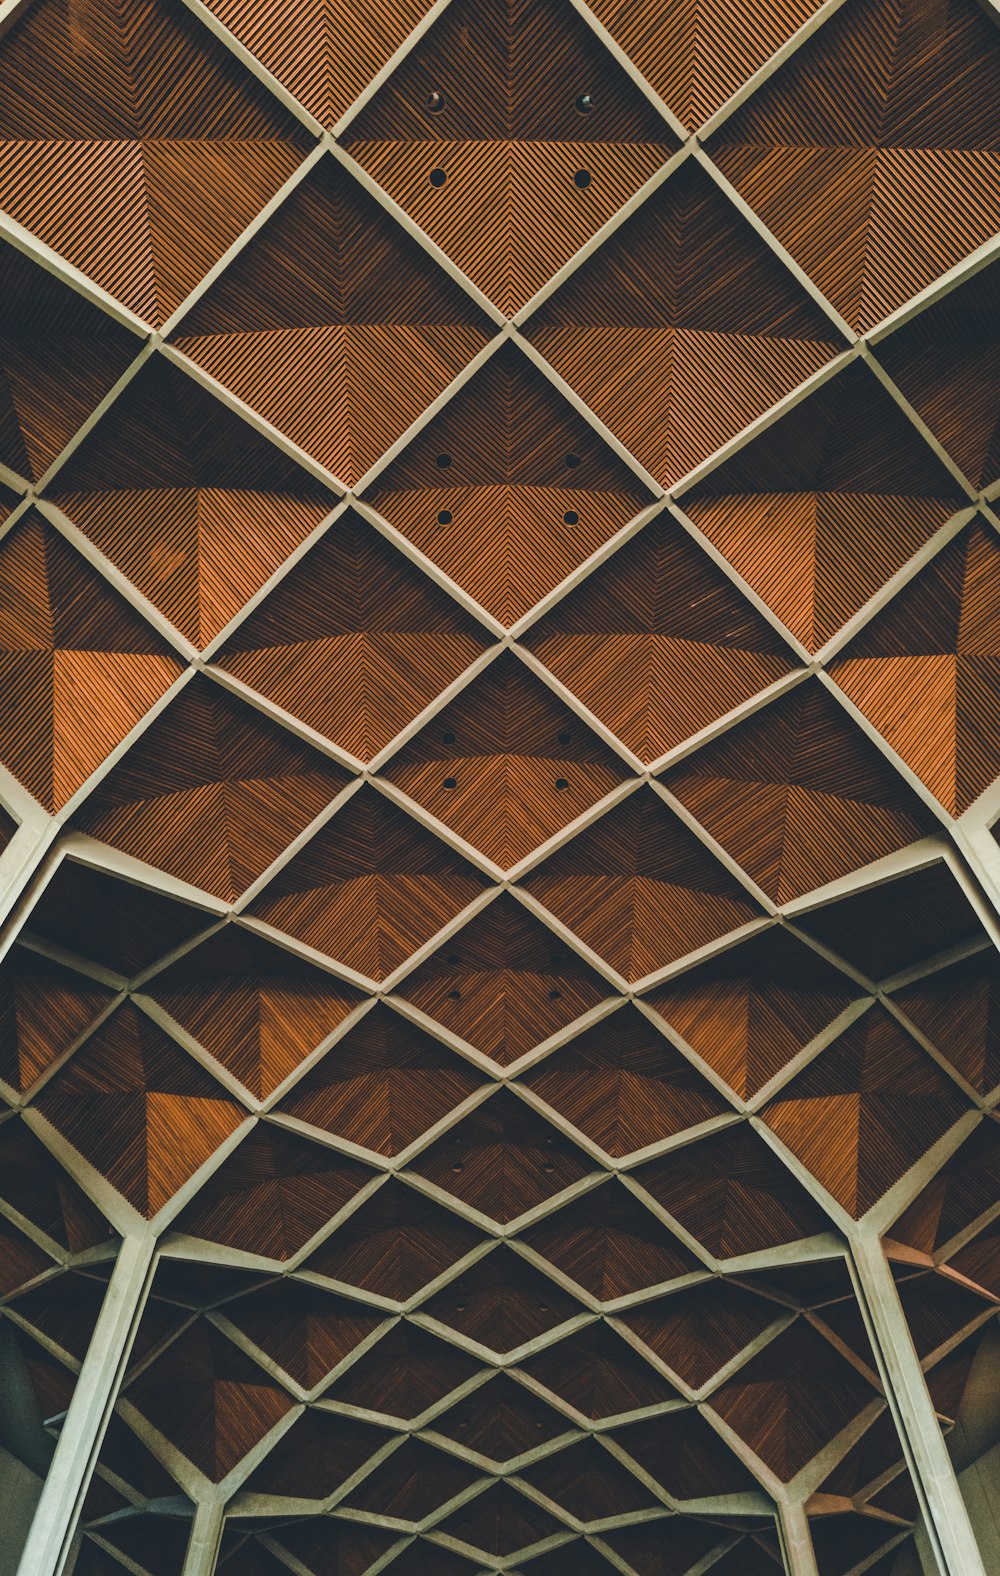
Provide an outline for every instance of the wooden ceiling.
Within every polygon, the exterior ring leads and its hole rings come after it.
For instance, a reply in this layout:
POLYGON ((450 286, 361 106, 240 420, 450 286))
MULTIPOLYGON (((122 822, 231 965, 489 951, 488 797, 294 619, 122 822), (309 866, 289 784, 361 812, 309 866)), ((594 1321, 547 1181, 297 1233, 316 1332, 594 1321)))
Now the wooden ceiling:
POLYGON ((152 1232, 160 1255, 136 1343, 86 1501, 76 1576, 602 1576, 892 1576, 912 1543, 921 1501, 851 1270, 851 1240, 881 1241, 938 1420, 959 1468, 969 1441, 955 1423, 1000 1307, 1000 422, 999 18, 990 0, 889 1, 375 0, 13 0, 0 24, 0 1310, 49 1433, 60 1436, 121 1237, 152 1232), (208 1503, 226 1507, 214 1565, 190 1530, 208 1503))

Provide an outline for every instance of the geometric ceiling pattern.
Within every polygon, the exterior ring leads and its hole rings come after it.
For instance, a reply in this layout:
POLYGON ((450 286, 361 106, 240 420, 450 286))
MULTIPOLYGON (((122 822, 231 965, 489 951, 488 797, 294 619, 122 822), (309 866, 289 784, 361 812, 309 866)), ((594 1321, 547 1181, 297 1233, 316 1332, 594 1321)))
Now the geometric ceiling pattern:
POLYGON ((978 1576, 988 1568, 955 1486, 996 1481, 1000 1285, 1000 191, 1000 17, 990 0, 660 4, 647 0, 400 0, 391 6, 220 0, 14 0, 0 26, 0 1384, 0 1465, 39 1486, 51 1461, 77 1463, 58 1560, 30 1543, 24 1571, 98 1576, 862 1576, 978 1576), (111 1347, 108 1320, 133 1251, 151 1266, 111 1347))

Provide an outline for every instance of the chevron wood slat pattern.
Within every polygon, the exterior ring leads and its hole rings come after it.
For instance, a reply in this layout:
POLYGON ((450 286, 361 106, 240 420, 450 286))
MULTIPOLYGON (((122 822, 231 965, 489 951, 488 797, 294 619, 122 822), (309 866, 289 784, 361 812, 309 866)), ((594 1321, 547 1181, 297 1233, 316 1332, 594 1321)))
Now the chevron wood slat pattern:
MULTIPOLYGON (((414 1419, 464 1385, 479 1370, 479 1363, 470 1355, 409 1322, 398 1322, 364 1355, 324 1392, 328 1399, 351 1405, 361 1405, 381 1414, 402 1420, 414 1419)), ((460 1403, 463 1416, 475 1417, 475 1410, 465 1401, 460 1403)), ((442 1421, 439 1415, 435 1420, 436 1432, 442 1432, 442 1421)))
POLYGON ((794 1241, 823 1229, 824 1217, 810 1196, 780 1163, 764 1143, 746 1124, 740 1127, 673 1152, 638 1169, 635 1175, 641 1186, 686 1229, 721 1259, 757 1251, 765 1242, 794 1241))
POLYGON ((129 1397, 154 1426, 167 1435, 209 1478, 219 1481, 288 1410, 292 1399, 261 1371, 239 1348, 202 1320, 175 1341, 129 1388, 129 1397))
POLYGON ((199 675, 185 688, 95 789, 74 823, 93 836, 231 902, 255 880, 350 780, 347 771, 199 675))
POLYGON ((225 1305, 225 1319, 304 1388, 312 1389, 382 1323, 377 1312, 287 1280, 277 1281, 225 1305))
POLYGON ((872 374, 865 367, 854 364, 803 401, 682 498, 683 509, 706 536, 810 651, 818 650, 965 502, 962 492, 872 374))
MULTIPOLYGON (((187 1576, 218 1499, 217 1576, 801 1576, 903 1576, 949 1475, 928 1469, 941 1427, 956 1471, 987 1472, 1000 1274, 996 889, 996 233, 1000 220, 992 10, 967 0, 874 0, 651 6, 644 0, 280 0, 32 0, 0 26, 0 905, 0 1364, 38 1413, 38 1466, 66 1425, 123 1231, 150 1231, 158 1258, 122 1390, 82 1498, 76 1576, 187 1576), (870 1340, 849 1260, 880 1245, 899 1324, 870 1340), (876 1348, 916 1368, 898 1434, 876 1348)), ((938 1536, 965 1537, 955 1498, 938 1536)), ((943 1561, 966 1576, 972 1542, 943 1561)))
POLYGON ((752 898, 649 788, 636 793, 559 851, 525 879, 525 888, 626 978, 635 981, 758 917, 759 911, 752 898))
POLYGON ((503 1066, 509 1065, 608 997, 608 987, 594 970, 515 900, 504 893, 413 971, 399 985, 399 995, 503 1066))
POLYGON ((988 951, 924 977, 895 994, 893 999, 909 1019, 965 1078, 979 1094, 988 1095, 1000 1081, 1000 1066, 997 1061, 994 1001, 997 988, 996 966, 992 952, 988 951))
POLYGON ((391 1181, 379 1188, 306 1263, 307 1270, 326 1279, 366 1290, 401 1304, 468 1254, 481 1240, 477 1230, 412 1189, 391 1181))
POLYGON ((997 775, 993 723, 1000 700, 1000 667, 998 663, 997 587, 1000 570, 1000 541, 992 528, 977 521, 948 545, 885 612, 872 621, 830 668, 838 684, 949 811, 957 815, 966 809, 997 775))
POLYGON ((601 1301, 610 1301, 646 1290, 650 1286, 677 1279, 701 1267, 696 1259, 677 1242, 671 1240, 654 1217, 614 1181, 559 1210, 525 1232, 523 1241, 601 1301))
POLYGON ((519 351, 506 344, 378 477, 366 499, 499 621, 511 626, 640 511, 651 496, 628 468, 519 351))
POLYGON ((597 0, 591 9, 686 127, 694 128, 717 110, 817 8, 818 0, 785 0, 781 3, 735 7, 727 1, 704 8, 688 0, 664 12, 650 0, 597 0))
POLYGON ((646 1302, 622 1316, 624 1325, 688 1385, 698 1389, 741 1352, 772 1330, 778 1309, 740 1287, 716 1279, 660 1300, 646 1302))
POLYGON ((177 0, 147 0, 139 6, 101 0, 79 12, 48 0, 22 14, 2 41, 4 91, 0 103, 0 206, 146 320, 160 326, 302 161, 307 144, 295 122, 177 0))
POLYGON ((369 787, 364 787, 282 871, 248 909, 252 916, 374 979, 384 979, 478 895, 485 879, 409 816, 369 787))
POLYGON ((675 136, 566 0, 541 4, 536 0, 455 0, 350 126, 345 145, 357 160, 509 318, 653 175, 676 145, 675 136))
POLYGON ((1000 476, 1000 434, 996 417, 995 383, 997 323, 1000 310, 1000 272, 995 265, 978 273, 879 346, 878 359, 975 486, 989 486, 1000 476))
POLYGON ((525 332, 544 356, 655 477, 665 485, 675 481, 841 350, 834 328, 702 170, 690 160, 532 315, 525 332))
POLYGON ((845 1426, 877 1393, 830 1344, 824 1342, 806 1322, 798 1321, 716 1393, 714 1404, 729 1424, 746 1437, 751 1449, 782 1478, 789 1479, 815 1454, 816 1441, 845 1426), (824 1397, 823 1409, 816 1411, 817 1395, 820 1390, 824 1397), (814 1380, 821 1373, 828 1381, 818 1387, 814 1380))
POLYGON ((1000 174, 996 165, 997 109, 988 87, 991 66, 1000 56, 1000 40, 993 17, 970 2, 932 9, 910 0, 888 16, 876 0, 852 0, 828 28, 822 28, 719 132, 708 147, 722 171, 851 324, 864 332, 992 235, 1000 221, 1000 174))
POLYGON ((194 644, 202 647, 215 637, 334 505, 335 498, 171 363, 155 356, 135 377, 89 437, 63 467, 49 496, 95 544, 194 644))
POLYGON ((2 415, 0 419, 0 461, 28 481, 38 481, 85 419, 107 393, 140 347, 131 334, 12 246, 5 244, 0 249, 0 360, 3 376, 2 415))
POLYGON ((239 1126, 243 1113, 233 1101, 156 1027, 129 1005, 123 1005, 44 1088, 36 1107, 140 1212, 152 1216, 239 1126))
POLYGON ((848 1006, 857 994, 846 977, 792 938, 787 929, 771 929, 652 990, 644 999, 743 1099, 752 1098, 807 1044, 848 1006))
POLYGON ((478 1087, 479 1078, 455 1059, 450 1050, 379 1005, 337 1043, 333 1053, 297 1083, 278 1108, 283 1114, 324 1131, 337 1134, 364 1148, 393 1157, 478 1087))
POLYGON ((665 774, 663 782, 775 901, 784 902, 907 845, 932 829, 930 814, 815 680, 773 702, 665 774))
POLYGON ((474 660, 488 644, 484 631, 353 512, 342 517, 225 643, 217 658, 220 667, 355 756, 365 760, 378 752, 474 660))
POLYGON ((620 761, 552 692, 512 655, 505 653, 472 682, 393 758, 383 775, 398 788, 503 868, 510 868, 588 810, 620 784, 627 772, 620 761))
POLYGON ((326 125, 338 120, 401 44, 428 9, 427 0, 394 0, 393 5, 358 5, 349 0, 315 0, 308 5, 274 7, 265 13, 241 0, 212 0, 211 11, 307 109, 326 125))
POLYGON ((147 994, 258 1099, 265 1099, 334 1031, 363 999, 362 994, 332 975, 323 972, 241 928, 230 925, 156 975, 146 988, 147 994))
POLYGON ((661 517, 632 539, 527 632, 524 644, 644 761, 651 762, 791 671, 792 658, 778 635, 734 589, 730 581, 669 517, 661 517))
POLYGON ((267 1124, 257 1126, 212 1175, 208 1182, 178 1218, 178 1228, 191 1235, 282 1261, 297 1252, 331 1216, 337 1213, 370 1178, 369 1170, 354 1160, 267 1124))
POLYGON ((630 1005, 572 1039, 523 1075, 525 1084, 615 1160, 727 1113, 726 1103, 649 1020, 630 1005))
POLYGON ((481 349, 487 337, 485 319, 465 295, 340 167, 330 159, 311 172, 185 318, 173 341, 178 348, 349 485, 354 483, 481 349))
POLYGON ((841 1036, 767 1106, 767 1123, 795 1153, 808 1154, 807 1167, 838 1201, 853 1214, 862 1215, 966 1109, 963 1100, 929 1059, 922 1055, 881 1007, 875 1007, 841 1036), (882 1092, 891 1078, 891 1096, 882 1092))
POLYGON ((15 945, 0 967, 0 1013, 4 1025, 3 1052, 0 1075, 11 1088, 23 1093, 65 1052, 69 1050, 115 997, 105 985, 76 974, 46 958, 15 945))
POLYGON ((577 1182, 591 1170, 585 1155, 570 1141, 504 1089, 463 1118, 426 1149, 413 1162, 414 1171, 474 1209, 504 1224, 577 1182))

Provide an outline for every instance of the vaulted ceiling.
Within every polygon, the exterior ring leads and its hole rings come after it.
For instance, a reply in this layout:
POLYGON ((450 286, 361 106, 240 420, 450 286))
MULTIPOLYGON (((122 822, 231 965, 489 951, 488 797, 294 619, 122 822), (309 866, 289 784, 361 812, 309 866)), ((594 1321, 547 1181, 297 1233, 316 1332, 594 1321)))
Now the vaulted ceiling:
POLYGON ((0 8, 0 1306, 46 1447, 61 1438, 121 1240, 155 1240, 155 1272, 82 1513, 76 1576, 495 1576, 902 1576, 927 1499, 854 1261, 858 1242, 878 1243, 956 1472, 997 1443, 1000 1420, 965 1425, 995 1351, 1000 1285, 1000 848, 1000 16, 989 0, 677 0, 277 0, 15 0, 0 8))

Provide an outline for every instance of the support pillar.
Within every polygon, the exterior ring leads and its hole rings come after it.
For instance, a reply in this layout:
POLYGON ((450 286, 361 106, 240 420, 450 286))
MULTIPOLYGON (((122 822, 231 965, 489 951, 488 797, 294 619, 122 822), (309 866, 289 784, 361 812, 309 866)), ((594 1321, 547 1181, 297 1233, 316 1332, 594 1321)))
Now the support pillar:
POLYGON ((804 1506, 801 1501, 778 1501, 778 1507, 780 1536, 788 1576, 819 1576, 810 1527, 804 1506))
POLYGON ((215 1569, 222 1536, 225 1506, 221 1503, 207 1501, 198 1504, 192 1524, 192 1528, 185 1556, 183 1576, 211 1576, 215 1569))
POLYGON ((36 1510, 18 1568, 18 1576, 62 1576, 68 1565, 79 1517, 121 1383, 152 1278, 156 1239, 127 1237, 122 1242, 97 1321, 36 1510))
POLYGON ((940 1576, 986 1576, 985 1566, 908 1327, 891 1270, 879 1237, 858 1232, 852 1235, 851 1245, 860 1301, 868 1319, 875 1352, 888 1390, 894 1400, 894 1410, 923 1509, 928 1539, 940 1576))

